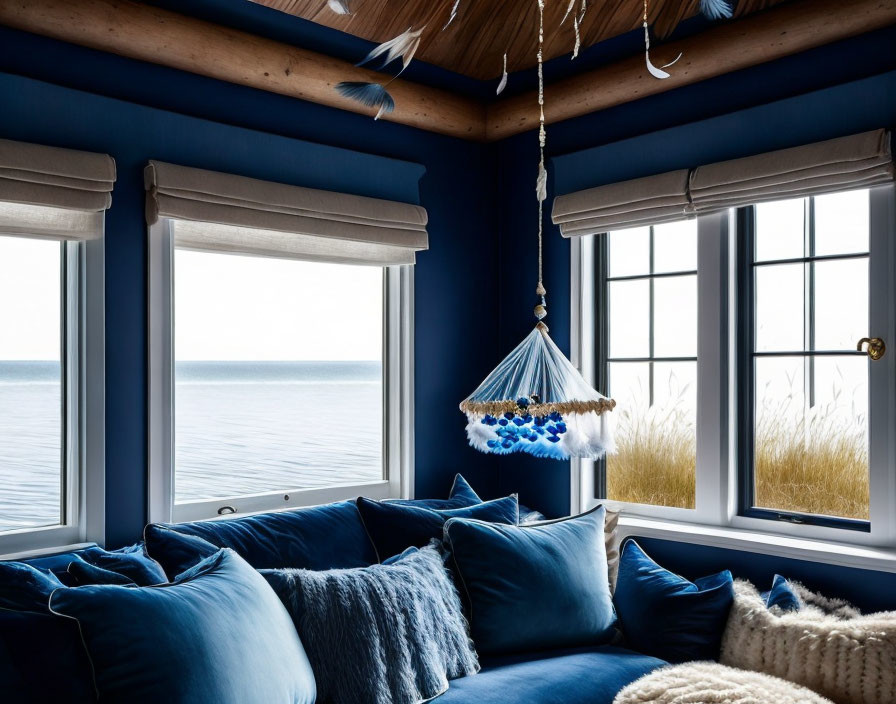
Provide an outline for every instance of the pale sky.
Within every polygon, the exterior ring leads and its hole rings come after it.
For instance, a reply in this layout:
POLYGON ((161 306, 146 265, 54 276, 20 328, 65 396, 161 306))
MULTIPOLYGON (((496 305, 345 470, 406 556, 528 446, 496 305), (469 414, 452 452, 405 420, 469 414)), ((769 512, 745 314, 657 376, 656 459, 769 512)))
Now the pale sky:
MULTIPOLYGON (((175 260, 175 355, 178 360, 380 360, 382 352, 382 268, 314 263, 177 250, 175 260)), ((50 360, 59 358, 60 247, 58 243, 0 236, 0 360, 50 360)))

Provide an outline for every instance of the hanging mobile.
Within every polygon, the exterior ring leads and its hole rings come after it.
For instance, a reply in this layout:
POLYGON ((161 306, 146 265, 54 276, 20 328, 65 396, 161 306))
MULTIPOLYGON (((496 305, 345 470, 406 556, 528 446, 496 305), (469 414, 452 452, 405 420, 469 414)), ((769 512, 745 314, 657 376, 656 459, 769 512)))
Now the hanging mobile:
POLYGON ((544 0, 537 0, 539 17, 538 56, 539 109, 540 113, 539 137, 540 157, 535 191, 538 204, 538 280, 536 291, 538 302, 534 310, 537 322, 534 329, 488 376, 459 407, 467 416, 466 432, 471 446, 486 453, 502 454, 525 452, 540 457, 563 459, 574 457, 597 459, 614 450, 610 413, 617 403, 593 389, 553 342, 543 321, 547 313, 542 271, 543 204, 547 194, 547 173, 545 165, 546 132, 545 127, 543 58, 544 26, 543 22, 544 0))

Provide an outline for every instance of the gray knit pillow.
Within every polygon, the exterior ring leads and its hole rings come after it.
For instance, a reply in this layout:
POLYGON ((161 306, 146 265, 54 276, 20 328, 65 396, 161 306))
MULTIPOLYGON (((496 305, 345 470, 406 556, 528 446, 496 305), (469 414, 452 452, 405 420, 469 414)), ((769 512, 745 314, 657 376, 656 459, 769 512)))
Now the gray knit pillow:
POLYGON ((450 679, 476 673, 479 667, 456 589, 437 548, 410 549, 389 564, 353 569, 331 570, 318 572, 298 569, 261 570, 290 612, 307 652, 318 685, 318 704, 408 704, 430 700, 447 690, 450 679))

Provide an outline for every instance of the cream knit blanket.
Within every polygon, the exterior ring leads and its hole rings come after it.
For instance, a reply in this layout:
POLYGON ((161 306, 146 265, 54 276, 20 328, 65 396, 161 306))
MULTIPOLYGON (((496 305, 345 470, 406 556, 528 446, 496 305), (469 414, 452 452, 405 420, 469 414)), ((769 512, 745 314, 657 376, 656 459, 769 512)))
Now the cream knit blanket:
POLYGON ((862 615, 848 603, 819 596, 796 584, 792 585, 805 606, 798 612, 783 613, 776 609, 769 610, 754 587, 748 582, 736 581, 735 598, 722 643, 721 663, 736 667, 761 672, 802 684, 840 704, 896 704, 896 612, 862 615))
POLYGON ((832 704, 828 700, 802 687, 783 680, 759 673, 740 670, 708 662, 696 662, 680 665, 665 667, 650 673, 624 688, 616 697, 613 704, 832 704))

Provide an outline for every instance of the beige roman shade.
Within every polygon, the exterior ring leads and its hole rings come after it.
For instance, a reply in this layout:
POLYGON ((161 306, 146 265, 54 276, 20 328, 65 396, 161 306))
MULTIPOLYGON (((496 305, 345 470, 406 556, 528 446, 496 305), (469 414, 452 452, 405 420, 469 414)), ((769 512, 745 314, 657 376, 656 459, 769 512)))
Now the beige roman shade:
POLYGON ((558 197, 554 205, 553 218, 565 237, 593 234, 670 221, 771 200, 780 200, 869 187, 893 181, 894 173, 890 132, 882 129, 812 144, 604 186, 558 197))
POLYGON ((65 240, 98 239, 103 235, 103 213, 111 204, 111 193, 116 177, 115 161, 109 155, 65 149, 0 139, 0 235, 16 235, 65 240))
POLYGON ((552 217, 554 223, 559 225, 563 237, 571 237, 673 221, 683 218, 689 205, 687 192, 689 171, 685 169, 628 181, 611 184, 557 197, 554 202, 552 217))
POLYGON ((144 171, 147 196, 146 216, 150 225, 164 218, 172 220, 175 244, 182 248, 297 259, 376 265, 414 264, 416 251, 428 249, 427 214, 424 208, 415 205, 269 182, 233 175, 151 161, 144 171))
POLYGON ((690 193, 698 213, 712 212, 772 200, 780 200, 869 187, 893 180, 894 175, 889 132, 882 129, 812 144, 699 167, 693 170, 690 177, 690 193))

